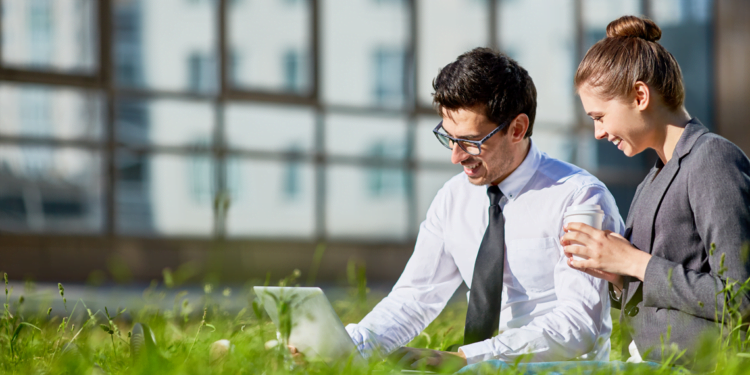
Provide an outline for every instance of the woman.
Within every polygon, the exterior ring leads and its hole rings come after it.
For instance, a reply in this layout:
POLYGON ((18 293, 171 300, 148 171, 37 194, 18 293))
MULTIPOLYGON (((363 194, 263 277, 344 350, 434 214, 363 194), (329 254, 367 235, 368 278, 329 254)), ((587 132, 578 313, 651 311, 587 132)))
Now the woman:
POLYGON ((750 275, 747 250, 743 255, 743 246, 750 242, 750 162, 740 149, 726 139, 711 133, 695 118, 691 118, 683 105, 684 92, 680 68, 672 55, 658 43, 662 31, 653 21, 626 15, 607 25, 607 37, 593 46, 578 67, 575 84, 585 110, 594 121, 596 138, 610 141, 627 156, 633 156, 649 148, 655 151, 660 159, 637 189, 627 218, 625 238, 578 223, 569 224, 561 240, 568 255, 569 266, 609 281, 613 305, 621 309, 621 323, 632 329, 623 331, 623 341, 633 356, 659 362, 677 360, 682 363, 696 363, 701 351, 696 347, 706 332, 719 333, 717 320, 726 323, 728 316, 721 317, 732 302, 745 321, 750 311, 750 299, 746 293, 724 293, 725 286, 734 281, 744 282, 750 275), (588 258, 580 260, 572 258, 573 254, 588 258))

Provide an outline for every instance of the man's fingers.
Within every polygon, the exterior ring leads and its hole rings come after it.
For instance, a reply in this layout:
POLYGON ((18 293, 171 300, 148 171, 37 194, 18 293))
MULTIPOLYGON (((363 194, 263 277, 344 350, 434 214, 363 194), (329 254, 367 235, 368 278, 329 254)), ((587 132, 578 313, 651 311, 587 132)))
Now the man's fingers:
POLYGON ((440 355, 431 351, 426 351, 419 359, 412 363, 411 368, 414 369, 421 369, 434 370, 438 368, 443 365, 443 357, 440 355))
POLYGON ((392 362, 394 363, 398 363, 402 357, 406 354, 406 350, 402 350, 405 348, 400 348, 388 355, 387 359, 392 362))
POLYGON ((413 362, 409 367, 413 369, 427 368, 429 365, 429 358, 422 358, 418 360, 413 362))
POLYGON ((412 364, 421 358, 421 356, 419 352, 413 349, 402 348, 405 349, 403 354, 398 361, 398 366, 404 368, 411 367, 412 364))
POLYGON ((306 360, 305 357, 304 353, 300 352, 295 346, 289 345, 288 344, 288 349, 292 355, 293 360, 298 364, 304 364, 306 360))
POLYGON ((401 347, 392 353, 391 356, 399 359, 408 354, 411 352, 411 348, 405 347, 401 347))

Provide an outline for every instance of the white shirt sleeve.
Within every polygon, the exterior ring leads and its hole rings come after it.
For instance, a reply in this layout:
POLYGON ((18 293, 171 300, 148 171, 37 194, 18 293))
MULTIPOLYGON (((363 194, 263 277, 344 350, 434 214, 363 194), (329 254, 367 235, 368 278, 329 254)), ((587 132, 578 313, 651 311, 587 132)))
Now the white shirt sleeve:
POLYGON ((426 220, 421 224, 414 251, 403 272, 390 294, 385 298, 358 324, 350 324, 346 328, 359 351, 366 357, 374 355, 385 356, 413 339, 441 312, 450 298, 463 280, 453 259, 444 249, 443 230, 443 218, 446 212, 447 187, 438 192, 427 213, 426 220))
MULTIPOLYGON (((600 353, 592 353, 597 340, 608 340, 611 332, 611 322, 606 282, 569 267, 561 245, 559 245, 560 258, 554 269, 554 288, 558 303, 556 307, 548 313, 534 318, 527 324, 521 327, 506 330, 487 340, 460 347, 466 355, 469 364, 491 359, 498 359, 508 362, 512 362, 524 355, 523 361, 543 362, 577 359, 586 354, 585 359, 592 360, 608 360, 610 345, 604 345, 600 353)), ((569 205, 599 204, 606 214, 603 228, 619 233, 623 232, 624 225, 620 217, 614 201, 602 186, 592 185, 580 189, 574 196, 569 205)))

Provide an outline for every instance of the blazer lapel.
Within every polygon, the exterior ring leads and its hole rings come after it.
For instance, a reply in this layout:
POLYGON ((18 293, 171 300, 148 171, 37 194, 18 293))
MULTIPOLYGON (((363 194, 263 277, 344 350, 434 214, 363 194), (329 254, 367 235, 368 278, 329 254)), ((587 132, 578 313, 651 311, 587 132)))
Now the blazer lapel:
POLYGON ((635 216, 631 214, 633 211, 636 203, 646 183, 644 182, 652 179, 657 170, 656 168, 652 168, 647 175, 642 183, 638 185, 630 206, 628 217, 626 218, 625 229, 626 227, 624 237, 629 240, 632 233, 633 224, 635 216))
POLYGON ((649 240, 649 244, 648 249, 640 249, 653 254, 654 232, 656 216, 665 195, 680 168, 681 159, 688 154, 699 137, 709 131, 694 117, 686 126, 684 131, 673 152, 673 156, 666 165, 662 164, 661 160, 657 160, 656 169, 662 168, 655 176, 648 175, 653 181, 645 198, 648 201, 644 202, 649 209, 646 214, 642 219, 648 224, 645 229, 649 240))
MULTIPOLYGON (((643 220, 646 224, 642 230, 645 230, 649 240, 648 248, 640 250, 653 254, 654 232, 656 216, 665 194, 679 170, 681 159, 689 153, 699 137, 709 131, 694 117, 687 125, 675 148, 672 159, 665 165, 659 160, 638 189, 631 204, 631 213, 635 202, 645 190, 644 202, 640 203, 649 208, 646 214, 642 217, 636 219, 643 220)), ((641 281, 630 277, 625 277, 624 281, 626 286, 623 292, 623 310, 636 292, 641 281)), ((636 218, 629 214, 626 226, 627 235, 632 233, 633 223, 636 218)), ((625 237, 630 240, 630 236, 625 237)))
MULTIPOLYGON (((648 223, 644 228, 646 231, 646 236, 649 240, 649 244, 648 249, 640 249, 649 253, 652 253, 654 238, 654 229, 656 216, 664 196, 675 176, 679 170, 679 159, 675 158, 662 167, 660 172, 652 178, 654 179, 649 188, 649 193, 645 198, 645 204, 648 209, 643 217, 638 219, 648 223)), ((657 168, 661 162, 657 161, 657 168)))

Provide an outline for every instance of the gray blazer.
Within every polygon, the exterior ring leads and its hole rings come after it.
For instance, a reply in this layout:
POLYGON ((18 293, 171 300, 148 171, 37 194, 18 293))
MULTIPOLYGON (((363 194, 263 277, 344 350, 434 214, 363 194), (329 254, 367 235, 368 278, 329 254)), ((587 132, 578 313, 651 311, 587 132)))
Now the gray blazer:
MULTIPOLYGON (((620 318, 622 325, 631 328, 632 338, 644 359, 660 362, 672 354, 675 349, 687 351, 679 363, 692 364, 700 354, 696 346, 702 334, 717 334, 719 326, 715 321, 717 311, 720 319, 729 296, 715 294, 730 280, 746 281, 750 276, 750 263, 746 249, 743 255, 743 246, 750 244, 750 161, 739 148, 727 140, 710 132, 696 119, 691 119, 674 150, 673 158, 665 165, 659 161, 638 187, 626 223, 626 236, 634 246, 652 255, 642 282, 634 278, 626 280, 622 301, 613 300, 613 308, 624 302, 620 318), (661 342, 662 337, 668 344, 663 352, 661 342), (723 257, 724 271, 720 270, 723 257)), ((750 311, 750 296, 744 294, 736 297, 739 301, 739 309, 746 322, 750 311)), ((624 329, 623 345, 627 346, 631 341, 624 329)))

